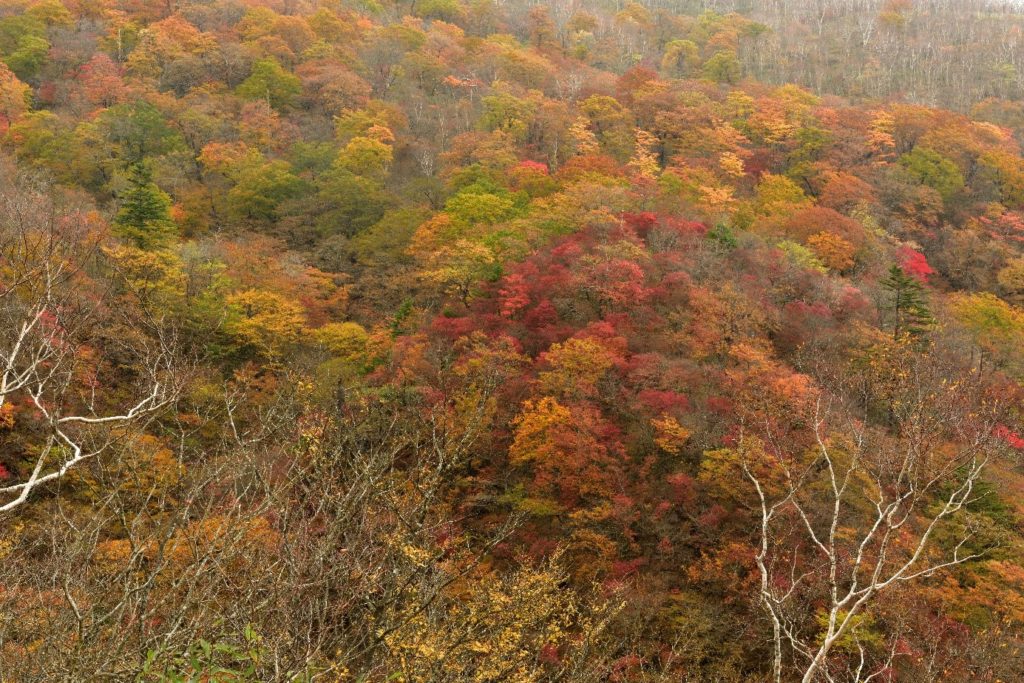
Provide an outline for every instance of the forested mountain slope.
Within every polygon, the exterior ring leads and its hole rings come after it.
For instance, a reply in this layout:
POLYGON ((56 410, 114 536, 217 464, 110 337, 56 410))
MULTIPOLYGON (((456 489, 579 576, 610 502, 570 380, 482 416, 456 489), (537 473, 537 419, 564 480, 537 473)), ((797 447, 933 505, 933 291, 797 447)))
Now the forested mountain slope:
POLYGON ((0 681, 1012 681, 1024 678, 1024 469, 1024 169, 1017 10, 988 4, 920 2, 665 4, 317 1, 6 0, 0 17, 0 681))

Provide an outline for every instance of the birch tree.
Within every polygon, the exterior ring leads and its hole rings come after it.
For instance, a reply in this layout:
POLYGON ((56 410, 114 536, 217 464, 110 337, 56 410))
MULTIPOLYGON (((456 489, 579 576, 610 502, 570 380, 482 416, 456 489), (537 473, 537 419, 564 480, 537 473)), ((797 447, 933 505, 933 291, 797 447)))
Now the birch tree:
POLYGON ((173 335, 156 319, 139 317, 110 299, 107 289, 97 277, 102 221, 86 208, 54 199, 44 185, 23 178, 0 189, 0 415, 8 429, 24 428, 30 435, 28 452, 21 454, 28 467, 5 465, 8 476, 0 481, 0 512, 8 512, 25 503, 36 488, 56 482, 77 466, 104 453, 127 426, 150 418, 173 401, 181 388, 173 335), (103 385, 103 370, 117 365, 130 392, 114 391, 103 385))
POLYGON ((875 624, 873 612, 886 595, 962 564, 981 559, 991 546, 972 526, 968 507, 978 499, 984 468, 1004 446, 998 434, 1005 406, 979 373, 959 372, 951 364, 898 345, 892 355, 874 350, 847 372, 823 379, 823 388, 782 418, 759 409, 745 414, 742 434, 735 447, 707 454, 705 470, 736 467, 743 475, 755 525, 756 597, 770 621, 773 681, 855 681, 888 680, 898 654, 898 628, 875 624), (799 436, 782 425, 798 425, 799 436))

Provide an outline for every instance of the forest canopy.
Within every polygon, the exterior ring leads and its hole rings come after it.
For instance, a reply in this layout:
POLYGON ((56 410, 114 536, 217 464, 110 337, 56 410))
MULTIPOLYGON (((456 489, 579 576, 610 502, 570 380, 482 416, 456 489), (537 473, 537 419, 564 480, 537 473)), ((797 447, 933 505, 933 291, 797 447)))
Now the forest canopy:
POLYGON ((994 0, 681 0, 674 2, 427 0, 6 0, 0 4, 0 681, 672 682, 1005 681, 1024 680, 1024 155, 1024 7, 994 0))

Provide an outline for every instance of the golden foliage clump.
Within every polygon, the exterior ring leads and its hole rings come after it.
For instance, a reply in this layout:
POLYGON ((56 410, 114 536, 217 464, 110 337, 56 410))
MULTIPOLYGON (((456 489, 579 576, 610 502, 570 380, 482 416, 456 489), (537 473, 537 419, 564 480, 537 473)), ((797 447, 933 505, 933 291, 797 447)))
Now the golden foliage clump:
POLYGON ((422 609, 428 595, 419 593, 412 599, 391 606, 383 621, 399 623, 399 627, 383 635, 392 680, 413 683, 441 680, 473 681, 479 683, 529 683, 556 679, 559 671, 568 671, 583 663, 588 644, 601 634, 616 608, 606 603, 596 609, 587 607, 575 592, 563 589, 564 576, 559 566, 560 555, 539 566, 522 566, 508 574, 497 576, 481 568, 470 576, 452 583, 447 591, 427 609, 422 609))

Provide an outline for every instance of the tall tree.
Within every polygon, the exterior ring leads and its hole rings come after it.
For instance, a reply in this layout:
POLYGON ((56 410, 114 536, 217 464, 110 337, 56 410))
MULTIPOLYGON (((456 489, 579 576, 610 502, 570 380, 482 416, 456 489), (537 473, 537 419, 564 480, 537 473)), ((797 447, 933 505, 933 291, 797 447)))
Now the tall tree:
POLYGON ((170 245, 177 236, 177 228, 170 216, 171 198, 153 182, 150 170, 144 164, 137 164, 131 167, 129 175, 130 186, 123 196, 123 202, 113 223, 115 234, 143 249, 156 249, 170 245))
POLYGON ((891 312, 894 338, 905 334, 916 338, 924 335, 928 328, 935 323, 926 302, 923 287, 918 280, 906 274, 899 266, 893 265, 890 269, 887 277, 881 281, 881 286, 888 292, 889 300, 886 305, 887 310, 891 312))

